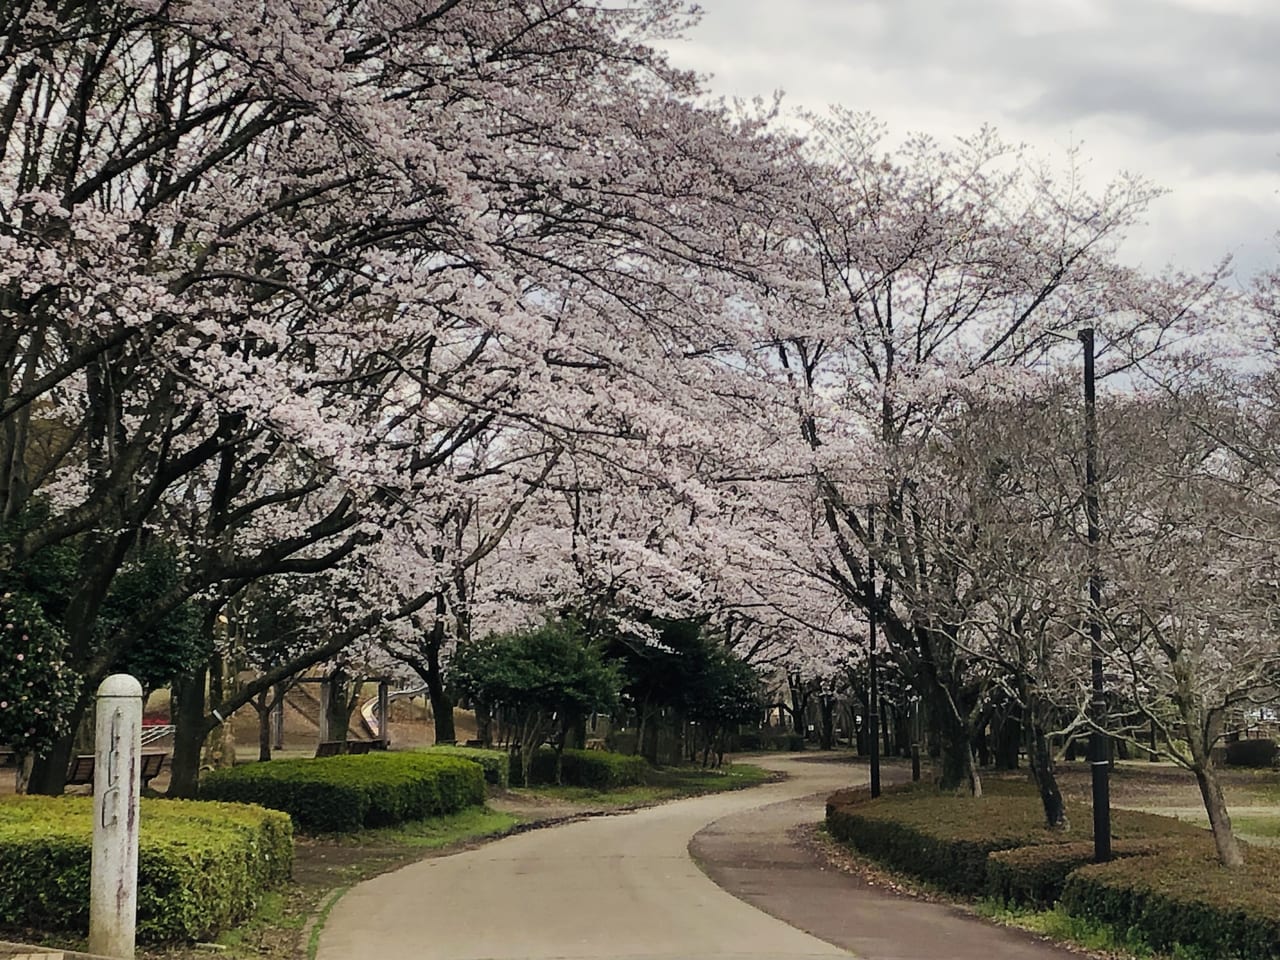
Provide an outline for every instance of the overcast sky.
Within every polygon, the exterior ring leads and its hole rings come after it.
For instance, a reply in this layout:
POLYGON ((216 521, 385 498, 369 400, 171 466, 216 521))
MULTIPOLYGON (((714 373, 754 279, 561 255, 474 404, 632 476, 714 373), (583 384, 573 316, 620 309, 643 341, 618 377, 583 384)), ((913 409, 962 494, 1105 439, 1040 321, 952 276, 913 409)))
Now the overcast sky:
POLYGON ((1280 3, 1275 0, 699 0, 706 14, 689 37, 670 46, 673 62, 708 74, 713 93, 746 97, 784 91, 789 106, 818 109, 831 102, 873 113, 898 133, 923 131, 945 139, 991 123, 1008 141, 1023 142, 1049 161, 1064 160, 1068 145, 1079 144, 1098 183, 1121 169, 1140 173, 1171 192, 1153 205, 1148 226, 1130 236, 1125 259, 1154 269, 1169 263, 1188 269, 1206 268, 1227 252, 1235 256, 1237 274, 1247 275, 1280 261, 1275 232, 1280 229, 1280 3))

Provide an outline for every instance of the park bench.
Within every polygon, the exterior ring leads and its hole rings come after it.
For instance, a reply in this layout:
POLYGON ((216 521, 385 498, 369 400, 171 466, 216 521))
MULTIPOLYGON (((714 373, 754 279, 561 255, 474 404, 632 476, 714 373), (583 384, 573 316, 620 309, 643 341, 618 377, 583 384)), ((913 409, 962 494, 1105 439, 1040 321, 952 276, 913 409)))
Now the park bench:
POLYGON ((346 751, 347 742, 343 740, 333 740, 329 741, 322 741, 318 743, 315 756, 317 758, 336 756, 344 754, 346 751))
MULTIPOLYGON (((71 763, 66 781, 67 785, 93 785, 95 771, 95 754, 77 755, 71 763)), ((169 758, 169 753, 143 752, 140 756, 141 762, 140 779, 143 787, 149 786, 150 781, 161 774, 169 758)))
POLYGON ((347 740, 345 743, 346 750, 344 751, 349 755, 360 755, 367 754, 370 749, 370 742, 361 740, 347 740))
POLYGON ((15 751, 11 748, 0 748, 0 767, 17 766, 17 756, 15 751))

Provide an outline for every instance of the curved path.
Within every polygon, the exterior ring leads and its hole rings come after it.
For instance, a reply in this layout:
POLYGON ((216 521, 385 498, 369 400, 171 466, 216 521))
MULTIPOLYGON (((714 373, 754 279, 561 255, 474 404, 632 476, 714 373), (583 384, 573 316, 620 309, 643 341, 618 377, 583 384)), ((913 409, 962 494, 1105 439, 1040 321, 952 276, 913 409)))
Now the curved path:
MULTIPOLYGON (((372 956, 384 960, 539 958, 546 960, 659 960, 663 958, 769 958, 773 960, 849 956, 846 952, 763 913, 720 889, 692 860, 686 851, 693 834, 720 818, 807 795, 824 794, 863 778, 865 769, 844 764, 798 764, 792 779, 747 790, 693 798, 618 816, 605 816, 517 835, 451 856, 424 860, 353 887, 332 909, 320 938, 317 960, 372 956)), ((794 766, 784 760, 770 766, 794 766)))
POLYGON ((623 815, 601 817, 513 836, 464 853, 419 862, 355 886, 333 907, 320 938, 317 960, 372 956, 385 960, 505 960, 674 960, 680 958, 803 960, 857 955, 872 960, 1056 960, 1073 955, 1017 931, 993 927, 946 906, 897 897, 819 864, 807 850, 787 837, 792 828, 822 819, 825 797, 836 788, 865 781, 865 767, 811 757, 777 756, 752 761, 788 772, 790 780, 743 791, 688 799, 623 815))

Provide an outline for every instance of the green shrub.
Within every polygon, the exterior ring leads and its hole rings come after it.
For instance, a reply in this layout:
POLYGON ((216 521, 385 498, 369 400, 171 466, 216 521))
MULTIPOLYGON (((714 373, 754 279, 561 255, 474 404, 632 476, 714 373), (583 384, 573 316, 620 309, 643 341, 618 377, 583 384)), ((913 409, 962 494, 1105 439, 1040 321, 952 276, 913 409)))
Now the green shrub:
POLYGON ((437 745, 423 749, 419 752, 436 753, 447 756, 458 756, 480 764, 483 770, 484 779, 487 784, 505 790, 509 785, 509 757, 505 751, 471 747, 463 747, 447 745, 437 745))
POLYGON ((1079 867, 1067 878, 1060 902, 1069 913, 1086 916, 1138 933, 1156 950, 1171 950, 1178 945, 1200 949, 1207 956, 1256 960, 1280 960, 1280 849, 1250 848, 1246 867, 1236 871, 1225 870, 1216 861, 1211 843, 1164 846, 1154 853, 1079 867))
MULTIPOLYGON (((567 786, 576 786, 604 790, 647 783, 652 768, 644 758, 600 751, 574 750, 568 749, 563 752, 562 760, 561 783, 567 786)), ((555 783, 555 751, 545 746, 535 756, 529 772, 533 785, 555 783)))
MULTIPOLYGON (((258 807, 230 804, 145 799, 141 800, 138 881, 138 938, 142 942, 206 939, 252 913, 261 894, 289 878, 292 862, 292 828, 287 816, 258 807)), ((0 925, 87 932, 92 828, 92 800, 88 797, 7 797, 0 801, 0 925)))
POLYGON ((1280 749, 1274 741, 1269 739, 1244 739, 1226 743, 1224 758, 1227 765, 1257 768, 1266 768, 1272 765, 1280 749))
POLYGON ((255 803, 288 813, 298 828, 308 832, 345 832, 367 827, 385 826, 453 812, 484 801, 484 773, 479 763, 469 759, 437 753, 414 752, 410 753, 372 753, 364 755, 260 762, 208 773, 200 783, 200 796, 207 799, 255 803))
MULTIPOLYGON (((876 860, 953 892, 979 897, 988 891, 987 863, 990 853, 1026 847, 1091 839, 1091 820, 1079 831, 1049 831, 1044 824, 1042 808, 1034 788, 1026 783, 995 780, 986 783, 984 797, 974 799, 920 787, 903 791, 887 791, 877 801, 856 790, 841 792, 842 802, 828 805, 828 828, 832 835, 876 860)), ((1166 835, 1205 834, 1202 830, 1169 818, 1122 810, 1113 814, 1113 829, 1116 840, 1144 839, 1166 835)))
MULTIPOLYGON (((987 895, 1005 903, 1047 909, 1059 901, 1068 876, 1077 868, 1093 862, 1095 851, 1093 840, 1062 843, 1053 843, 1015 848, 991 853, 986 862, 987 895)), ((1113 856, 1119 858, 1151 854, 1170 841, 1153 839, 1116 840, 1112 845, 1113 856)))

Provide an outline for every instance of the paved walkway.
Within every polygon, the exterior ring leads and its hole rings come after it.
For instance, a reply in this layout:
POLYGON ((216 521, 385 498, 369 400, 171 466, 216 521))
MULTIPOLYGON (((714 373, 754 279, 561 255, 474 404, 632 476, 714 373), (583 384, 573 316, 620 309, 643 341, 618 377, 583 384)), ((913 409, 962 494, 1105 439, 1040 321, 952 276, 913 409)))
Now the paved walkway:
MULTIPOLYGON (((946 905, 923 901, 867 885, 862 879, 827 867, 809 847, 790 836, 802 826, 823 819, 826 793, 726 816, 696 833, 688 849, 716 884, 769 914, 868 960, 1079 960, 1079 955, 1046 943, 1022 931, 994 926, 946 905)), ((787 768, 803 783, 808 781, 800 761, 787 768)))
POLYGON ((760 761, 790 773, 790 780, 744 791, 694 798, 619 816, 604 817, 521 834, 452 856, 424 860, 356 886, 335 904, 319 940, 318 960, 348 960, 353 956, 376 956, 382 960, 446 958, 453 960, 675 960, 681 958, 800 960, 849 956, 849 948, 870 960, 966 958, 1048 960, 1071 956, 1012 932, 993 928, 944 907, 886 895, 818 865, 785 837, 792 825, 820 820, 825 796, 838 787, 865 780, 865 769, 842 763, 813 763, 792 756, 760 761), (691 845, 704 870, 689 856, 691 845))

